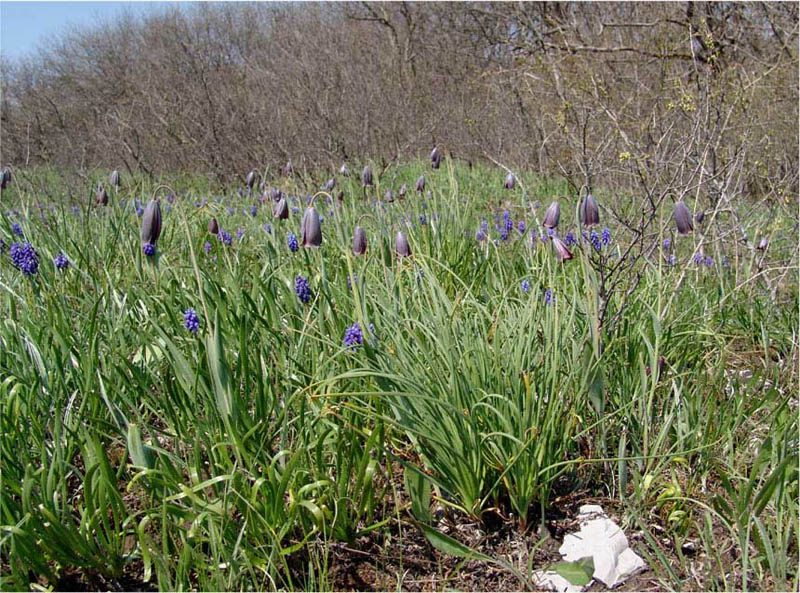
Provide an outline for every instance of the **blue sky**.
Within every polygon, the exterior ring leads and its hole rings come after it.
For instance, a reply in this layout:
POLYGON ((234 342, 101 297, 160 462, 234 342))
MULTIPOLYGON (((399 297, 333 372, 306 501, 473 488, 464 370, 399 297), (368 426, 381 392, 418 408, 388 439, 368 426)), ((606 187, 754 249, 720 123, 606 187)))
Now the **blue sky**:
POLYGON ((21 57, 34 50, 42 42, 61 33, 71 26, 88 27, 107 19, 111 19, 127 9, 131 10, 137 15, 154 9, 159 10, 170 2, 33 2, 19 2, 0 0, 0 51, 4 57, 15 59, 21 57))

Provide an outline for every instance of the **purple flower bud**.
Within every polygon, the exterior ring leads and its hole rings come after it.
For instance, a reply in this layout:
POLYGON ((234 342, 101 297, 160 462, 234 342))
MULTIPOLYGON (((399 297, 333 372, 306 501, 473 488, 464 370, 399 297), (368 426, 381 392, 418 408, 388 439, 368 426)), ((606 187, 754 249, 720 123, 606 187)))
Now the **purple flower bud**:
POLYGON ((441 161, 442 158, 441 153, 438 147, 434 147, 430 155, 431 163, 433 169, 439 169, 441 161))
POLYGON ((69 266, 69 260, 63 252, 59 252, 54 258, 54 264, 57 269, 62 270, 69 266))
POLYGON ((301 226, 301 240, 303 247, 320 247, 322 240, 322 234, 320 224, 320 218, 318 213, 312 206, 308 206, 304 214, 301 226))
POLYGON ((256 172, 252 169, 246 176, 245 180, 245 184, 248 189, 248 190, 252 190, 252 188, 254 185, 256 177, 256 172))
POLYGON ((691 233, 693 230, 692 218, 688 208, 683 201, 678 201, 674 207, 673 215, 679 234, 684 235, 691 233))
POLYGON ((515 187, 516 181, 515 177, 513 173, 509 172, 506 177, 503 184, 503 188, 509 190, 513 190, 515 187))
POLYGON ((588 228, 593 226, 599 224, 599 214, 597 202, 593 196, 589 193, 587 193, 580 206, 580 217, 584 226, 588 228))
POLYGON ((365 255, 367 248, 367 239, 365 231, 361 226, 356 226, 354 232, 353 245, 352 250, 355 255, 365 255))
POLYGON ((389 203, 393 203, 394 201, 394 196, 391 190, 387 190, 384 196, 384 200, 389 203))
POLYGON ((368 187, 373 185, 373 174, 370 166, 365 164, 362 174, 362 187, 368 187))
POLYGON ((357 322, 347 328, 346 329, 343 340, 344 345, 354 351, 358 349, 356 348, 363 343, 363 334, 359 323, 357 322))
POLYGON ((151 257, 155 255, 156 251, 156 246, 151 243, 147 243, 147 242, 143 244, 142 249, 143 252, 146 257, 151 257))
POLYGON ((411 251, 410 246, 406 237, 402 231, 398 231, 396 235, 395 244, 395 248, 396 252, 399 257, 407 257, 411 255, 411 251))
POLYGON ((764 236, 760 240, 758 244, 757 249, 761 251, 765 251, 768 247, 769 243, 768 237, 764 236))
POLYGON ((209 233, 213 235, 217 235, 219 232, 219 226, 217 221, 216 218, 212 218, 209 222, 208 225, 208 229, 209 233))
POLYGON ((291 252, 295 252, 299 250, 299 245, 296 237, 293 233, 289 233, 287 239, 288 246, 291 252))
POLYGON ((250 215, 255 218, 257 215, 258 210, 258 206, 254 204, 250 207, 250 215))
POLYGON ((39 258, 37 253, 30 242, 24 243, 15 243, 10 246, 10 255, 13 265, 23 272, 27 276, 34 276, 38 271, 39 258))
POLYGON ((105 189, 102 184, 98 184, 95 193, 95 197, 97 205, 107 206, 108 202, 108 195, 105 189))
POLYGON ((422 193, 425 191, 426 182, 423 174, 418 179, 416 183, 416 187, 415 188, 417 192, 422 193))
POLYGON ((119 187, 120 185, 120 174, 118 170, 115 170, 110 174, 109 179, 109 185, 113 187, 119 187))
POLYGON ((288 204, 285 198, 281 198, 275 206, 273 210, 273 214, 274 218, 282 220, 288 219, 289 215, 289 211, 288 204))
POLYGON ((5 168, 0 174, 0 190, 4 189, 11 184, 12 180, 12 173, 10 168, 5 168))
POLYGON ((529 293, 531 287, 530 282, 530 281, 526 279, 521 281, 521 289, 525 294, 529 293))
POLYGON ((295 291, 300 301, 305 304, 309 302, 313 298, 314 297, 307 279, 299 275, 295 279, 295 291))
POLYGON ((205 242, 203 247, 206 254, 208 255, 210 252, 212 248, 212 246, 210 242, 205 242))
POLYGON ((142 243, 156 245, 161 233, 162 225, 162 219, 160 203, 157 199, 152 199, 148 204, 142 218, 141 237, 142 243))
POLYGON ((272 200, 276 202, 280 200, 281 198, 281 192, 279 188, 273 187, 270 191, 270 196, 272 200))
POLYGON ((548 208, 545 214, 545 217, 542 225, 549 229, 554 229, 558 227, 560 216, 560 206, 558 202, 554 200, 548 208))
POLYGON ((196 312, 193 308, 189 308, 184 311, 184 325, 187 330, 194 334, 198 332, 200 325, 200 321, 198 316, 196 312))

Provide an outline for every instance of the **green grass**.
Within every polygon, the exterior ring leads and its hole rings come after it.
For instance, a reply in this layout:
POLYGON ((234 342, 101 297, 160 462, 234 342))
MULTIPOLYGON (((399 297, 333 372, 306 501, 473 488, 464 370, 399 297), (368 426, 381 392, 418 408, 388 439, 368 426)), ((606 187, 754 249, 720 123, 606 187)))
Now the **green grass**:
MULTIPOLYGON (((632 239, 601 210, 610 193, 599 192, 602 222, 610 227, 613 241, 598 254, 585 242, 574 248, 575 259, 561 264, 548 244, 529 238, 551 200, 562 200, 561 234, 575 230, 575 202, 563 184, 520 173, 522 190, 501 191, 504 173, 482 167, 426 171, 422 163, 393 168, 365 199, 357 178, 339 178, 347 198, 337 207, 314 201, 324 219, 322 248, 289 252, 286 235, 299 229, 303 206, 286 221, 272 220, 270 204, 261 205, 255 218, 246 213, 255 198, 213 195, 185 177, 178 181, 176 202, 162 201, 164 224, 156 258, 143 257, 133 201, 156 187, 142 180, 122 187, 104 210, 55 196, 90 196, 90 187, 64 186, 52 172, 17 182, 4 192, 0 238, 11 245, 15 221, 40 254, 39 274, 28 278, 13 266, 7 248, 0 258, 0 427, 2 431, 2 588, 28 589, 33 579, 54 587, 62 576, 73 571, 117 577, 132 567, 161 589, 316 589, 333 587, 319 542, 347 542, 415 519, 431 521, 433 504, 449 508, 457 520, 482 521, 491 509, 523 531, 535 531, 545 522, 556 490, 565 484, 618 500, 626 530, 644 530, 641 549, 665 589, 796 589, 798 585, 797 251, 796 213, 778 211, 747 222, 750 244, 723 239, 727 221, 688 237, 674 237, 668 209, 652 240, 672 239, 672 247, 637 259, 627 273, 642 280, 606 294, 603 279, 632 239), (425 172, 431 196, 411 192, 403 202, 376 204, 391 179, 394 190, 425 172), (505 209, 528 229, 495 244, 494 216, 505 209), (355 257, 349 250, 356 221, 368 230, 368 255, 355 257), (702 576, 693 578, 681 544, 696 541, 702 576), (401 228, 408 235, 413 255, 403 260, 394 256, 394 235, 401 228), (206 232, 212 215, 235 238, 229 248, 206 232), (365 342, 353 350, 342 344, 346 327, 359 322, 365 342), (314 298, 303 305, 293 291, 297 274, 308 278, 314 298), (183 310, 196 309, 202 324, 196 336, 183 327, 183 310), (61 250, 71 259, 68 270, 56 270, 51 260, 61 250), (700 240, 713 265, 692 263, 700 240), (773 237, 766 254, 753 248, 765 232, 773 237), (483 219, 489 223, 489 241, 474 240, 483 219)), ((273 180, 292 196, 320 186, 319 180, 273 180)), ((636 210, 635 200, 623 197, 615 210, 636 210)))

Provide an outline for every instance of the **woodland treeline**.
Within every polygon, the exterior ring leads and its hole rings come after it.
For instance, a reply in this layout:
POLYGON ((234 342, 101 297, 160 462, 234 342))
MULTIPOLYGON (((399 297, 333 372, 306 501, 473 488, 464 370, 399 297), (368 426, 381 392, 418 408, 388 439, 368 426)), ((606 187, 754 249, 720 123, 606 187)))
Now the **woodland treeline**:
POLYGON ((1 160, 16 167, 44 163, 67 168, 107 167, 155 175, 175 171, 202 173, 221 183, 254 168, 277 170, 290 158, 296 170, 320 170, 366 159, 385 165, 396 159, 424 155, 436 144, 451 158, 486 162, 566 177, 574 186, 599 184, 651 194, 664 191, 707 194, 712 205, 726 195, 751 195, 760 199, 791 199, 798 191, 798 3, 421 3, 401 2, 312 4, 210 3, 177 5, 142 18, 131 15, 63 35, 23 61, 2 63, 1 160))

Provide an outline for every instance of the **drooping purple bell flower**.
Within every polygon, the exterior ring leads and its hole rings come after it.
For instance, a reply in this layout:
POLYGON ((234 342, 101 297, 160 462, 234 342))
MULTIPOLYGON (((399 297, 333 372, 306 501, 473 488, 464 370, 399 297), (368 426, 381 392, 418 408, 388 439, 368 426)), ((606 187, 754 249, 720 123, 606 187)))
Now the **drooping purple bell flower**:
POLYGON ((273 214, 274 218, 282 220, 288 219, 289 215, 289 209, 288 204, 285 198, 281 198, 275 206, 273 210, 273 214))
POLYGON ((442 157, 441 152, 438 147, 434 147, 430 155, 431 163, 433 169, 439 169, 442 157))
POLYGON ((584 227, 588 228, 599 224, 599 213, 597 201, 590 193, 587 193, 582 202, 580 208, 580 217, 584 227))
POLYGON ((360 226, 357 225, 354 230, 353 245, 352 249, 355 255, 365 255, 367 248, 367 239, 365 230, 360 226))
POLYGON ((252 190, 253 186, 254 186, 256 177, 256 173, 255 170, 251 170, 246 176, 245 180, 245 184, 248 189, 248 190, 252 190))
POLYGON ((553 229, 557 228, 559 223, 560 217, 560 207, 559 202, 555 201, 551 203, 546 212, 543 223, 543 226, 549 229, 553 229))
POLYGON ((304 248, 312 247, 316 248, 320 246, 322 241, 322 235, 320 223, 320 218, 318 213, 313 206, 308 206, 304 214, 301 226, 301 241, 304 248))
POLYGON ((362 172, 362 187, 369 187, 373 185, 373 175, 371 167, 369 165, 365 165, 362 172))
POLYGON ((209 222, 208 225, 208 229, 209 233, 213 235, 217 235, 219 232, 219 226, 216 218, 212 218, 209 222))
POLYGON ((417 192, 422 193, 425 191, 426 181, 424 177, 424 175, 422 175, 417 179, 415 188, 417 192))
POLYGON ((573 255, 562 240, 558 236, 554 234, 551 238, 551 242, 556 253, 557 259, 562 262, 568 260, 573 259, 573 255))
POLYGON ((283 175, 285 176, 289 176, 293 174, 293 167, 291 161, 287 161, 287 162, 282 171, 283 175))
POLYGON ((691 214, 686 204, 682 201, 677 201, 674 207, 673 215, 679 234, 686 235, 694 231, 693 227, 691 214))
POLYGON ((503 189, 512 190, 515 188, 516 181, 515 177, 513 173, 509 172, 506 177, 503 185, 503 189))
POLYGON ((160 203, 158 199, 151 199, 147 206, 142 217, 141 237, 142 243, 156 245, 161 233, 162 227, 162 217, 160 203))
POLYGON ((402 231, 398 231, 396 235, 395 244, 395 248, 396 252, 399 257, 407 257, 411 255, 411 251, 410 246, 407 239, 405 235, 402 231))

